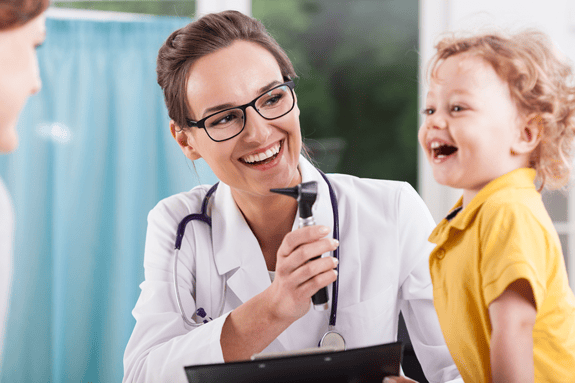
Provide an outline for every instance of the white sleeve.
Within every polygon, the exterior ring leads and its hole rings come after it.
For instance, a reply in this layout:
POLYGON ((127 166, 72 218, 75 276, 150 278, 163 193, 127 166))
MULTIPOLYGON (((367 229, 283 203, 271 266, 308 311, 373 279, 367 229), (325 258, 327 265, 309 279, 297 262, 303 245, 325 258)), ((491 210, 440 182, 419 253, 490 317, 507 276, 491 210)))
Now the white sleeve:
MULTIPOLYGON (((165 204, 160 204, 149 213, 144 261, 145 281, 140 285, 141 293, 133 312, 136 324, 125 351, 124 358, 124 382, 136 383, 153 382, 187 382, 183 366, 198 364, 223 363, 223 357, 220 342, 221 330, 226 318, 229 313, 197 328, 192 328, 184 323, 179 311, 173 291, 173 275, 172 271, 176 230, 181 214, 171 213, 180 209, 168 209, 165 204)), ((191 268, 185 264, 191 255, 184 253, 184 244, 179 258, 178 276, 180 291, 194 291, 192 284, 195 279, 191 268)), ((182 302, 187 313, 195 313, 195 303, 191 294, 182 294, 182 302)), ((185 241, 187 253, 191 250, 189 242, 185 241)))
POLYGON ((400 253, 400 307, 405 320, 412 345, 426 377, 429 382, 448 382, 452 381, 463 382, 445 343, 433 304, 433 293, 429 269, 428 259, 433 246, 428 240, 429 235, 435 226, 433 219, 423 201, 410 185, 406 184, 399 195, 397 204, 398 230, 398 237, 400 253))

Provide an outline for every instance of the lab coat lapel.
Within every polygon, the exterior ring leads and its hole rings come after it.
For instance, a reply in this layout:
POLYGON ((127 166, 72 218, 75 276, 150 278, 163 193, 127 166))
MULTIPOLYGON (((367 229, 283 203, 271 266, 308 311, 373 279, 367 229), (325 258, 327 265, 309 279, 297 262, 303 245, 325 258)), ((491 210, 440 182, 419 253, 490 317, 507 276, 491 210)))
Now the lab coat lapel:
POLYGON ((229 186, 220 182, 215 198, 215 206, 212 210, 212 233, 214 254, 217 270, 220 275, 227 274, 227 287, 244 303, 271 285, 269 275, 260 246, 233 199, 229 186))

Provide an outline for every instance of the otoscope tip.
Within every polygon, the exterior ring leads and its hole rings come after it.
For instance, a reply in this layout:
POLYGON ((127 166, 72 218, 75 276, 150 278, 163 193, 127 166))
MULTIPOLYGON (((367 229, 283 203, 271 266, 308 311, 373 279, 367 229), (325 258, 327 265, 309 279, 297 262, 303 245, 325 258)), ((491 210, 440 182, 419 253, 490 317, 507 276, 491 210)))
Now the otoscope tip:
POLYGON ((290 188, 282 188, 270 189, 270 191, 279 194, 290 196, 296 199, 298 199, 300 193, 297 186, 290 188))

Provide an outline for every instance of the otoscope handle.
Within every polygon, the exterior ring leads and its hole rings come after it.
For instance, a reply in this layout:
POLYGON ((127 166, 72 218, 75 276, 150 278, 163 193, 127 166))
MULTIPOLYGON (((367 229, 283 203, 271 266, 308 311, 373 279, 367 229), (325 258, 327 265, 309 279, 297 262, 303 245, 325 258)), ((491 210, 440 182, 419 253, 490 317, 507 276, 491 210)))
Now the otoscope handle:
MULTIPOLYGON (((315 293, 312 297, 312 302, 316 311, 326 311, 328 308, 328 291, 327 287, 323 287, 315 293)), ((315 223, 313 216, 305 218, 299 218, 299 227, 313 226, 315 223)), ((311 259, 312 260, 320 258, 320 255, 311 259)))

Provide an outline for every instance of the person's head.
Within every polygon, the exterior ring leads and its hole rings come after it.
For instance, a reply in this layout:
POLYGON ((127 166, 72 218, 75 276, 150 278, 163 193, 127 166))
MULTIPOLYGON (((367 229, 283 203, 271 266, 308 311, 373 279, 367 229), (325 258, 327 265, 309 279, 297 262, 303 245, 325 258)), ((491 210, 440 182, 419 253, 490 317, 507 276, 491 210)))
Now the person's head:
POLYGON ((435 46, 437 50, 428 67, 429 89, 424 110, 425 118, 419 133, 419 140, 433 169, 434 176, 439 183, 476 192, 492 180, 512 170, 522 167, 533 167, 537 173, 536 181, 543 187, 558 188, 568 181, 571 158, 571 148, 575 134, 575 92, 571 68, 557 53, 546 35, 537 31, 524 31, 510 36, 494 33, 463 37, 450 36, 443 39, 435 46))
POLYGON ((192 160, 203 158, 218 177, 237 191, 241 190, 257 194, 269 194, 269 187, 283 187, 295 184, 299 176, 297 168, 301 146, 301 134, 299 124, 299 112, 290 81, 296 76, 292 64, 285 53, 268 33, 259 21, 235 11, 227 11, 207 15, 172 33, 160 49, 157 64, 158 83, 163 90, 168 111, 171 131, 186 156, 192 160), (258 97, 255 104, 246 108, 231 109, 251 102, 258 97))
POLYGON ((16 125, 19 114, 29 96, 37 92, 41 86, 36 52, 36 48, 45 40, 45 27, 43 13, 49 4, 49 0, 3 0, 0 4, 0 152, 11 152, 17 147, 18 141, 16 130, 16 125))

